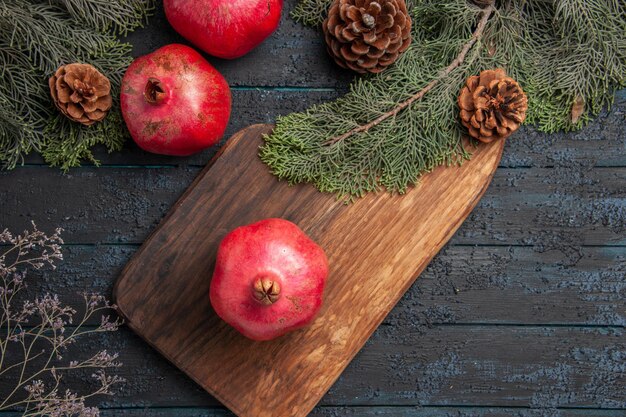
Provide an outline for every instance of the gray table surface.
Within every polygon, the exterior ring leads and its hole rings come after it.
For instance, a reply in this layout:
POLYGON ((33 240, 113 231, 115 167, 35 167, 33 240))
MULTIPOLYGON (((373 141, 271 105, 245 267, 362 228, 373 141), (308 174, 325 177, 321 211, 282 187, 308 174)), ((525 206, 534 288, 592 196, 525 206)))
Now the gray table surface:
MULTIPOLYGON (((502 162, 486 195, 461 229, 412 287, 311 415, 315 416, 500 417, 555 416, 626 417, 626 93, 619 92, 614 106, 580 132, 545 135, 528 126, 507 142, 502 162)), ((51 291, 76 304, 78 290, 110 292, 119 271, 218 148, 184 159, 146 154, 129 142, 122 152, 110 155, 97 151, 103 167, 84 166, 65 174, 45 166, 37 155, 30 156, 25 166, 0 174, 0 228, 22 231, 32 218, 46 232, 59 225, 65 229, 64 259, 57 271, 37 273, 31 280, 29 294, 51 291)), ((292 22, 285 12, 280 29, 258 49, 236 61, 209 60, 225 75, 233 91, 233 114, 226 136, 250 124, 273 121, 276 117, 338 96, 346 90, 352 75, 335 67, 326 55, 320 33, 292 22)), ((119 371, 128 381, 120 393, 100 403, 104 416, 195 417, 223 417, 233 415, 124 327, 120 332, 101 336, 94 343, 110 351, 119 351, 124 365, 119 371)), ((184 42, 169 26, 159 9, 147 27, 131 35, 135 55, 142 55, 170 42, 184 42)), ((94 339, 85 341, 81 348, 93 350, 94 339)), ((284 5, 287 12, 296 2, 291 0, 284 5)))

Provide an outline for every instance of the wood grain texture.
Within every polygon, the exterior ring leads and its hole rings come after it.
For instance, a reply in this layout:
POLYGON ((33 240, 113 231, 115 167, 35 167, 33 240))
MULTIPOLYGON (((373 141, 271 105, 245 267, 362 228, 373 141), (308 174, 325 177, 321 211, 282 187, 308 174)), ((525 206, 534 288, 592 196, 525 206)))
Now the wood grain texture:
MULTIPOLYGON (((626 391, 617 382, 624 381, 626 350, 626 204, 626 89, 617 93, 616 103, 580 131, 548 135, 526 125, 509 141, 491 186, 469 219, 421 275, 313 412, 313 417, 625 417, 626 391)), ((76 307, 82 306, 76 292, 96 290, 108 295, 121 269, 220 146, 189 157, 177 158, 145 153, 129 140, 122 151, 111 154, 99 147, 95 153, 105 168, 82 167, 63 175, 57 170, 33 165, 0 174, 0 227, 19 232, 33 220, 46 232, 62 225, 67 246, 63 248, 65 259, 56 271, 29 271, 29 297, 52 291, 76 307)), ((299 0, 286 0, 280 30, 244 59, 229 62, 207 57, 226 77, 233 89, 233 113, 227 136, 256 122, 273 123, 275 117, 341 95, 353 75, 328 60, 319 30, 293 23, 287 14, 299 0)), ((233 417, 219 403, 126 328, 117 333, 80 340, 75 347, 87 356, 97 346, 121 353, 121 373, 128 381, 116 396, 96 399, 104 417, 233 417)), ((157 15, 129 38, 136 57, 169 43, 182 41, 164 19, 161 2, 157 2, 157 15)), ((91 378, 87 373, 71 386, 81 390, 91 378)), ((41 164, 43 160, 33 153, 25 161, 30 164, 41 164)))
MULTIPOLYGON (((623 202, 626 198, 626 167, 596 169, 574 165, 555 168, 527 168, 515 169, 499 168, 494 175, 490 189, 451 241, 454 245, 518 245, 533 246, 538 250, 565 251, 573 257, 582 245, 626 245, 626 211, 623 202)), ((16 230, 28 229, 30 219, 34 217, 41 229, 52 230, 58 226, 64 227, 65 242, 73 244, 142 244, 201 170, 196 167, 183 166, 154 168, 133 167, 129 168, 80 168, 65 175, 55 169, 40 167, 29 167, 11 172, 0 172, 0 197, 4 207, 0 215, 0 224, 9 225, 16 230)))
MULTIPOLYGON (((623 417, 623 410, 575 410, 537 409, 533 410, 514 408, 505 408, 501 409, 473 407, 468 409, 451 407, 439 408, 404 407, 376 407, 368 408, 324 407, 314 411, 309 417, 623 417)), ((101 417, 230 417, 234 415, 226 410, 203 410, 170 409, 166 410, 129 410, 104 412, 101 417)))
POLYGON ((372 194, 350 205, 306 185, 291 187, 275 179, 258 159, 257 151, 262 135, 272 130, 270 125, 255 125, 232 137, 222 151, 194 182, 122 272, 114 290, 116 304, 131 328, 238 415, 243 417, 306 416, 313 408, 419 274, 454 233, 486 190, 501 157, 503 142, 475 148, 472 160, 459 167, 442 167, 423 177, 420 185, 403 196, 384 193, 372 194), (329 258, 330 272, 323 308, 317 319, 307 328, 270 342, 260 343, 247 340, 222 322, 211 310, 206 297, 217 246, 224 235, 236 227, 269 217, 285 218, 297 224, 324 248, 329 258))
MULTIPOLYGON (((622 302, 626 289, 626 247, 587 247, 578 249, 574 263, 569 255, 554 250, 544 251, 531 247, 481 246, 456 246, 448 244, 432 261, 384 321, 384 324, 405 328, 419 327, 423 329, 442 324, 482 325, 489 324, 529 325, 626 326, 626 303, 622 302)), ((54 272, 43 270, 29 272, 29 285, 20 302, 47 292, 56 293, 65 301, 73 305, 81 305, 81 291, 96 291, 102 294, 110 294, 115 281, 124 266, 138 249, 138 245, 72 245, 63 248, 64 260, 54 272)), ((95 316, 89 324, 98 324, 100 319, 95 316)))
MULTIPOLYGON (((448 325, 422 326, 417 316, 416 323, 399 326, 381 325, 320 402, 318 406, 377 407, 386 405, 436 407, 451 405, 462 407, 590 408, 619 409, 626 414, 626 396, 623 389, 626 383, 624 329, 602 328, 538 326, 448 325)), ((65 357, 88 358, 96 347, 119 353, 124 366, 114 371, 128 381, 115 396, 102 399, 102 408, 183 407, 202 407, 219 406, 219 402, 167 361, 130 330, 126 328, 114 334, 99 334, 84 338, 65 357)), ((95 385, 89 369, 82 372, 65 374, 64 379, 71 387, 84 388, 95 385)), ((11 382, 8 378, 0 378, 0 396, 11 382)))
MULTIPOLYGON (((463 407, 382 407, 319 407, 311 413, 310 417, 624 417, 623 410, 562 409, 534 409, 515 408, 463 407)), ((131 409, 101 410, 100 417, 234 417, 230 411, 220 408, 173 408, 155 409, 145 408, 131 409)), ((22 413, 0 412, 0 417, 21 417, 22 413)))

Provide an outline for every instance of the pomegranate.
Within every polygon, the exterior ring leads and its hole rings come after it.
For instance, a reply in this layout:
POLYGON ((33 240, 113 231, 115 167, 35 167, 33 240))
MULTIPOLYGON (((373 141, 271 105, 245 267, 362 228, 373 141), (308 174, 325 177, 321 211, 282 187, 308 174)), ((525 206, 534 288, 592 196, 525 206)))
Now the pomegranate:
POLYGON ((248 338, 261 341, 273 339, 288 332, 302 327, 310 323, 321 306, 323 291, 328 273, 327 259, 323 250, 294 224, 286 220, 273 218, 238 228, 230 232, 220 243, 214 272, 210 287, 210 300, 215 311, 221 318, 248 338))
POLYGON ((164 0, 164 7, 167 18, 174 29, 197 47, 212 55, 222 58, 231 59, 244 55, 253 49, 266 39, 278 27, 284 0, 164 0))
POLYGON ((216 144, 223 135, 229 119, 231 107, 231 96, 229 87, 224 77, 197 52, 191 48, 180 44, 172 44, 163 47, 150 54, 135 59, 128 68, 122 80, 121 93, 121 108, 124 119, 135 142, 144 150, 159 154, 179 156, 189 155, 216 144))

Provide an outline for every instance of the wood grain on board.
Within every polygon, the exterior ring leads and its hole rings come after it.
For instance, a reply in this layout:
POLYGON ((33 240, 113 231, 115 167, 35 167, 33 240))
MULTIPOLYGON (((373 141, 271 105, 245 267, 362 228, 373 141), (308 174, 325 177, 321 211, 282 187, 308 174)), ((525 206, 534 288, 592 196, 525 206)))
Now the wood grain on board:
POLYGON ((241 417, 306 416, 329 388, 423 269, 460 226, 487 188, 501 157, 503 142, 478 146, 473 152, 473 158, 459 167, 439 168, 422 178, 420 185, 403 196, 385 193, 371 194, 351 205, 307 185, 291 187, 275 179, 257 157, 262 135, 272 130, 270 125, 254 125, 234 135, 184 194, 122 272, 115 289, 115 299, 121 313, 136 332, 194 380, 241 417), (245 338, 221 321, 210 308, 207 295, 217 246, 226 233, 235 228, 268 217, 285 218, 297 224, 325 249, 329 259, 330 273, 322 311, 311 326, 270 342, 254 342, 245 338))

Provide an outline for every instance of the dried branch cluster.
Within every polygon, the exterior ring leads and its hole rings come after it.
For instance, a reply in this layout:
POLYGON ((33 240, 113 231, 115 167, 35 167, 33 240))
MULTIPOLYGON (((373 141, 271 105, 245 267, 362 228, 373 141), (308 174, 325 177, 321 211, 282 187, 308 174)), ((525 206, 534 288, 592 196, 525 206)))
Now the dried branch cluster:
POLYGON ((9 246, 0 256, 0 378, 16 382, 0 398, 0 411, 21 409, 24 416, 99 416, 99 409, 85 405, 88 399, 98 395, 112 395, 114 386, 123 381, 120 377, 106 374, 107 369, 120 367, 117 354, 110 354, 104 350, 87 357, 76 360, 65 359, 64 354, 76 340, 91 334, 116 331, 121 323, 120 319, 112 319, 106 314, 101 317, 100 324, 91 328, 86 325, 91 318, 108 311, 112 308, 103 296, 95 294, 84 294, 84 305, 80 314, 75 308, 63 304, 56 295, 46 294, 31 301, 19 302, 26 287, 26 268, 40 269, 46 266, 55 267, 55 262, 62 259, 60 229, 50 236, 38 230, 33 223, 33 230, 16 236, 6 230, 0 233, 0 244, 9 246), (64 375, 69 372, 82 371, 90 371, 96 386, 91 392, 79 394, 60 388, 64 375))

